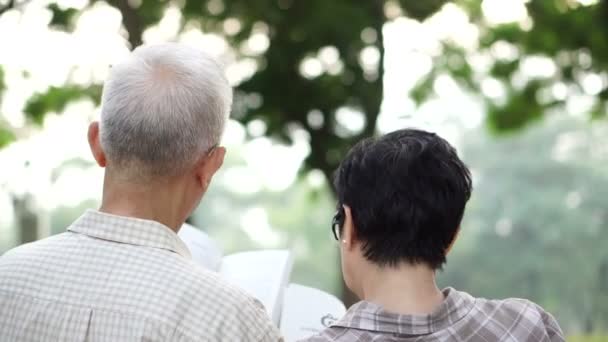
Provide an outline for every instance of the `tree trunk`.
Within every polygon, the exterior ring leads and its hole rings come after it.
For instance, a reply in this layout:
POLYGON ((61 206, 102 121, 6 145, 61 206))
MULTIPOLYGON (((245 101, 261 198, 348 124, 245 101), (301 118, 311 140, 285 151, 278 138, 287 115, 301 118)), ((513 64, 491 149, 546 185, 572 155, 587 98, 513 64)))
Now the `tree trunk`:
POLYGON ((119 10, 122 16, 122 22, 124 26, 128 33, 128 40, 131 46, 131 49, 134 49, 139 46, 142 45, 143 41, 142 37, 143 35, 143 29, 141 19, 136 9, 135 9, 130 5, 128 0, 109 0, 108 2, 119 10))
POLYGON ((35 211, 33 203, 33 197, 28 194, 18 197, 13 195, 13 204, 18 230, 17 242, 19 245, 35 241, 40 237, 39 226, 39 218, 35 211))

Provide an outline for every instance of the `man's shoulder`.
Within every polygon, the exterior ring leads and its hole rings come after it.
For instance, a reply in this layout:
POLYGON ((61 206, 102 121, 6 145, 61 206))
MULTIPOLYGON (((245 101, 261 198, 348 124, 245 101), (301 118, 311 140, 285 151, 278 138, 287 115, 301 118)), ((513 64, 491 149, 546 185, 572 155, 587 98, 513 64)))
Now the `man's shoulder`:
POLYGON ((39 254, 43 254, 47 251, 52 250, 55 245, 60 245, 64 241, 70 233, 63 233, 55 235, 43 239, 32 242, 26 243, 15 247, 11 249, 0 255, 0 264, 5 263, 12 261, 18 260, 29 257, 33 257, 39 254))
POLYGON ((24 244, 16 247, 0 255, 0 291, 21 295, 33 295, 41 293, 40 289, 47 290, 48 286, 52 283, 55 275, 65 267, 66 263, 69 258, 65 242, 67 242, 65 233, 53 236, 33 242, 24 244))
MULTIPOLYGON (((249 294, 220 277, 218 273, 204 268, 191 260, 185 259, 178 263, 173 265, 178 271, 175 285, 179 287, 184 287, 183 291, 188 293, 188 289, 193 289, 199 294, 218 296, 225 296, 230 298, 229 303, 239 304, 246 303, 253 303, 254 299, 249 294)), ((195 299, 199 297, 195 295, 195 299)))

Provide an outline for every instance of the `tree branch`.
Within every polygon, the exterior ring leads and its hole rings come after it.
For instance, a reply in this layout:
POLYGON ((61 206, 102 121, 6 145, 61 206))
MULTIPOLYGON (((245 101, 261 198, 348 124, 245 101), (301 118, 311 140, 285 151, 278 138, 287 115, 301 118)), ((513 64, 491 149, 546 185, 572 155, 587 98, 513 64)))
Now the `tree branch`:
POLYGON ((16 1, 14 0, 10 0, 6 6, 0 7, 0 15, 1 15, 10 10, 15 8, 16 5, 16 1))
POLYGON ((377 39, 375 45, 378 49, 380 56, 378 64, 377 79, 373 81, 373 91, 363 90, 359 96, 362 101, 362 107, 367 123, 365 127, 361 133, 354 137, 354 143, 364 138, 370 137, 376 133, 377 123, 384 96, 383 79, 385 70, 384 65, 385 57, 385 53, 383 29, 386 19, 384 12, 384 0, 376 0, 368 4, 371 6, 370 13, 373 13, 373 21, 370 26, 377 32, 377 39))
POLYGON ((0 7, 0 15, 1 15, 8 11, 12 9, 19 9, 28 3, 32 1, 30 0, 25 0, 21 2, 17 2, 16 0, 9 0, 9 2, 4 6, 0 7))

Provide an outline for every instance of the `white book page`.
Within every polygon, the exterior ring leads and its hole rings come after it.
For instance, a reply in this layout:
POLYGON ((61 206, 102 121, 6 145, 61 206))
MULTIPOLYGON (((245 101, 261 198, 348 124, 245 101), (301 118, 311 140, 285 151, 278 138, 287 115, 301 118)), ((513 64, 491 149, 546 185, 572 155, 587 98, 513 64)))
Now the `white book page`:
POLYGON ((193 259, 196 263, 212 271, 219 271, 222 258, 222 252, 219 246, 204 232, 190 225, 185 223, 179 231, 178 235, 186 245, 190 251, 193 259))
POLYGON ((262 303, 268 312, 274 322, 278 327, 281 312, 284 290, 287 285, 293 264, 292 255, 288 250, 261 250, 257 251, 244 252, 226 256, 222 260, 220 271, 221 277, 245 290, 262 303))
POLYGON ((333 295, 317 289, 296 284, 289 284, 285 291, 282 314, 280 324, 280 329, 287 342, 292 342, 309 337, 318 333, 325 329, 338 320, 346 313, 346 309, 343 303, 333 295))

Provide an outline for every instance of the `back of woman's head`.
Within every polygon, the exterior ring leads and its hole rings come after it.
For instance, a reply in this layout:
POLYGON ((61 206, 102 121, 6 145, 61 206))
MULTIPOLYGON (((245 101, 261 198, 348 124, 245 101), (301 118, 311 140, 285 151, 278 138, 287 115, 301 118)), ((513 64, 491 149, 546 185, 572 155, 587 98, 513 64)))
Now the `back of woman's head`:
POLYGON ((472 189, 472 182, 469 170, 459 158, 455 149, 444 139, 433 133, 412 129, 403 129, 380 137, 363 140, 352 148, 336 172, 334 182, 340 205, 348 205, 351 210, 357 239, 361 241, 364 256, 370 261, 379 265, 395 265, 402 262, 413 264, 423 263, 434 269, 440 269, 446 260, 446 252, 456 236, 472 189))

